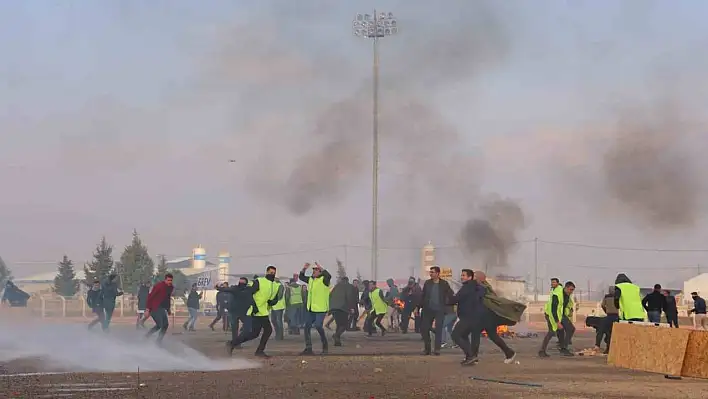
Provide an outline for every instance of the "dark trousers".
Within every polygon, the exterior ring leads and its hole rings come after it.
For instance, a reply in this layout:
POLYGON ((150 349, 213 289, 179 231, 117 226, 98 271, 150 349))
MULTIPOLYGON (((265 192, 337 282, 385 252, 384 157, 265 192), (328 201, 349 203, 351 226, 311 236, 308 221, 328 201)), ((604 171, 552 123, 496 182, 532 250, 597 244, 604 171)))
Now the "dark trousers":
POLYGON ((217 309, 217 315, 214 319, 210 324, 210 328, 213 328, 214 325, 221 320, 223 320, 222 324, 222 328, 225 332, 227 330, 228 316, 226 313, 225 309, 217 309))
POLYGON ((421 320, 420 327, 421 333, 424 343, 424 348, 426 352, 431 352, 431 340, 430 333, 432 329, 433 322, 435 322, 435 351, 439 351, 442 343, 442 336, 445 314, 444 310, 436 311, 424 309, 421 315, 421 320))
POLYGON ((101 306, 97 308, 93 308, 92 311, 96 316, 94 320, 89 323, 88 328, 92 329, 95 325, 100 323, 103 329, 104 318, 105 316, 104 310, 101 306))
POLYGON ((544 337, 541 348, 540 347, 540 352, 546 352, 549 343, 551 339, 555 336, 559 336, 559 343, 562 349, 565 349, 565 340, 558 334, 558 330, 554 330, 551 323, 548 315, 546 313, 545 317, 547 325, 547 333, 544 337))
MULTIPOLYGON (((385 328, 384 327, 381 322, 385 316, 385 312, 384 314, 378 314, 373 310, 369 313, 368 319, 369 325, 373 327, 374 325, 381 329, 382 334, 386 332, 385 328)), ((370 337, 376 331, 375 328, 370 328, 368 334, 370 337)))
POLYGON ((368 309, 364 312, 366 312, 366 317, 364 323, 364 329, 363 327, 364 332, 368 332, 367 333, 371 331, 372 333, 376 332, 376 329, 373 323, 373 319, 371 317, 372 312, 373 314, 373 309, 368 309))
POLYGON ((460 319, 454 327, 451 334, 452 339, 460 348, 469 360, 475 356, 472 348, 472 344, 470 341, 470 335, 472 335, 472 341, 475 341, 474 334, 477 333, 477 342, 479 342, 479 328, 475 320, 469 319, 460 319))
POLYGON ((352 331, 356 331, 357 329, 357 324, 359 316, 359 311, 358 307, 356 307, 353 313, 349 313, 348 318, 348 322, 347 329, 352 331))
POLYGON ((279 310, 271 310, 271 321, 275 330, 275 340, 284 340, 284 323, 283 319, 284 313, 284 308, 279 310))
POLYGON ((677 328, 679 327, 678 320, 678 314, 676 313, 666 313, 666 316, 668 324, 672 327, 677 328))
POLYGON ((559 340, 561 347, 567 349, 572 342, 572 339, 576 330, 575 326, 569 318, 564 315, 561 320, 561 324, 563 325, 563 329, 558 330, 558 334, 559 340))
POLYGON ((413 314, 414 306, 410 303, 406 303, 401 313, 401 317, 400 328, 402 333, 407 333, 409 327, 411 315, 413 314))
POLYGON ((326 312, 314 312, 308 311, 305 315, 306 320, 304 330, 305 339, 305 343, 306 349, 312 349, 311 329, 314 327, 317 331, 320 337, 322 345, 323 350, 326 350, 328 347, 328 343, 326 335, 324 329, 324 320, 327 314, 326 312))
POLYGON ((336 325, 336 330, 333 336, 334 341, 336 346, 341 344, 341 336, 347 329, 350 326, 349 319, 350 314, 343 310, 332 310, 331 312, 335 321, 336 325))
POLYGON ((251 332, 252 328, 252 323, 251 316, 231 314, 230 321, 231 319, 231 328, 232 336, 231 343, 235 342, 239 337, 243 337, 247 334, 251 332), (241 328, 239 331, 239 324, 241 324, 241 328))
POLYGON ((480 316, 480 323, 477 327, 479 328, 472 332, 471 341, 472 357, 478 357, 482 330, 486 331, 488 339, 501 349, 506 358, 511 358, 515 353, 497 333, 497 327, 502 324, 502 320, 495 314, 491 312, 488 312, 480 316))
POLYGON ((164 337, 169 326, 169 319, 168 315, 167 310, 162 308, 151 310, 150 315, 156 325, 151 328, 147 333, 145 337, 149 337, 156 332, 158 332, 157 342, 161 342, 164 337))
POLYGON ((598 329, 597 329, 595 346, 600 347, 602 341, 604 336, 604 341, 606 345, 607 350, 609 350, 611 339, 613 324, 619 320, 619 316, 616 314, 610 314, 603 318, 603 319, 598 329))
POLYGON ((272 334, 273 330, 268 316, 251 316, 252 326, 250 333, 244 329, 244 333, 239 335, 236 339, 231 342, 232 347, 236 347, 245 342, 255 339, 260 335, 261 337, 259 344, 256 350, 256 353, 260 353, 264 352, 268 340, 272 334))
POLYGON ((115 308, 115 304, 112 305, 114 306, 104 306, 103 311, 104 309, 104 316, 103 320, 102 325, 103 330, 108 330, 110 325, 115 308))

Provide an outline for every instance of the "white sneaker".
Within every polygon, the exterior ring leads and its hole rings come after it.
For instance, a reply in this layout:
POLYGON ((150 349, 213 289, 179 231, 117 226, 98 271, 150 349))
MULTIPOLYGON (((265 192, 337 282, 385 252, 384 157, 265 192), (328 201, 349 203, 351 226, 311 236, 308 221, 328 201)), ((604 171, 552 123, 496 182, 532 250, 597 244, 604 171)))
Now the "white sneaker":
POLYGON ((516 354, 515 352, 514 355, 512 357, 508 358, 507 357, 504 361, 505 364, 513 364, 515 362, 516 354))
POLYGON ((446 343, 442 343, 441 345, 441 349, 447 348, 450 346, 446 343))

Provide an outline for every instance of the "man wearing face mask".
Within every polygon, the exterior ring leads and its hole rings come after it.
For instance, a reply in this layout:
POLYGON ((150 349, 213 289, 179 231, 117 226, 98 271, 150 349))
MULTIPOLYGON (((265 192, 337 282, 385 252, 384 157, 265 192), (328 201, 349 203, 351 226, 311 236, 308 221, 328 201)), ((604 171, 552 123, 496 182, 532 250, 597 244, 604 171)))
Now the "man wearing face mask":
POLYGON ((116 298, 123 295, 122 289, 120 289, 116 280, 117 276, 114 271, 112 272, 102 286, 101 290, 103 299, 102 304, 104 312, 104 319, 102 325, 104 331, 108 331, 115 308, 116 298))
POLYGON ((299 275, 299 279, 308 284, 307 306, 305 315, 306 319, 305 326, 305 350, 301 353, 304 355, 313 355, 311 335, 312 326, 316 329, 320 337, 322 344, 322 354, 328 353, 328 343, 323 326, 324 320, 329 310, 329 303, 331 274, 325 270, 316 262, 310 278, 305 273, 310 266, 309 262, 305 264, 299 275))
POLYGON ((232 353, 233 349, 239 346, 243 343, 255 339, 260 335, 261 339, 255 353, 256 356, 265 358, 269 357, 264 351, 269 338, 272 334, 273 330, 270 320, 270 315, 272 307, 278 303, 278 288, 275 282, 276 268, 274 265, 268 265, 266 269, 266 276, 255 279, 250 287, 253 291, 252 297, 254 302, 251 316, 252 328, 250 332, 244 330, 244 334, 239 336, 231 342, 229 353, 232 353))

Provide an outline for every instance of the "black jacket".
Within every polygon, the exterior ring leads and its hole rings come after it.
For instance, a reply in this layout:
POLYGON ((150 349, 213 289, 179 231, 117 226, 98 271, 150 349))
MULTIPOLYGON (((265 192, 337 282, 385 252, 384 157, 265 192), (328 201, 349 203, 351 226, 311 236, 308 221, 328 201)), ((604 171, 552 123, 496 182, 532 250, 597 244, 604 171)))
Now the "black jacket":
POLYGON ((145 285, 140 285, 138 291, 137 295, 138 301, 138 309, 141 310, 145 310, 147 305, 147 298, 149 294, 150 290, 150 287, 145 285))
POLYGON ((258 310, 253 299, 253 295, 257 290, 258 286, 255 280, 253 286, 239 285, 235 285, 228 287, 217 287, 219 294, 223 293, 231 296, 230 297, 228 302, 229 306, 229 313, 235 316, 245 316, 249 307, 254 306, 253 313, 254 314, 258 313, 258 310))
POLYGON ((109 278, 108 280, 104 282, 101 288, 103 299, 103 307, 114 307, 115 305, 116 297, 124 295, 123 294, 114 278, 113 279, 109 278))
POLYGON ((216 295, 216 306, 217 310, 221 311, 222 310, 228 309, 230 296, 228 292, 225 292, 221 290, 219 290, 219 291, 216 295))
POLYGON ((666 311, 666 298, 661 292, 657 291, 653 291, 645 296, 642 301, 642 305, 646 311, 666 311))
POLYGON ((677 304, 675 296, 669 295, 666 298, 666 308, 665 313, 667 314, 674 315, 678 314, 677 304))
POLYGON ((92 309, 101 308, 102 306, 102 294, 101 290, 96 290, 90 289, 87 294, 86 301, 87 305, 92 309))
POLYGON ((203 295, 199 293, 195 290, 191 290, 188 295, 187 302, 187 307, 193 309, 200 309, 200 301, 203 295))
MULTIPOLYGON (((439 289, 438 291, 439 295, 438 302, 442 307, 441 311, 445 311, 445 313, 452 313, 452 306, 448 305, 452 300, 454 293, 447 281, 440 279, 439 282, 439 289)), ((431 302, 434 283, 431 278, 424 283, 420 307, 424 310, 431 310, 431 302)))
POLYGON ((330 294, 329 301, 329 306, 330 310, 339 310, 347 312, 353 310, 357 307, 358 299, 358 291, 353 285, 347 282, 341 282, 335 285, 330 294))
POLYGON ((486 289, 474 280, 471 280, 462 282, 462 286, 458 292, 452 296, 448 304, 458 304, 457 311, 458 317, 462 320, 475 320, 481 315, 484 309, 482 300, 486 292, 486 289))
POLYGON ((704 314, 708 313, 707 312, 706 300, 699 296, 698 296, 694 298, 694 308, 689 311, 689 313, 704 314))

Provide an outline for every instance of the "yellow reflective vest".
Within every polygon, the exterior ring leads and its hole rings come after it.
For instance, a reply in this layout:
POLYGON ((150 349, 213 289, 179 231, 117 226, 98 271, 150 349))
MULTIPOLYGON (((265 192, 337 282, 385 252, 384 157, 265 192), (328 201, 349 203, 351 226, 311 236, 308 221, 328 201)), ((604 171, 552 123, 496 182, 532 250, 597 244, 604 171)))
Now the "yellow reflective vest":
POLYGON ((257 308, 258 313, 252 315, 257 317, 270 316, 270 307, 267 302, 277 297, 277 290, 276 283, 270 281, 264 277, 259 277, 257 280, 259 284, 259 289, 252 295, 257 308))
POLYGON ((553 331, 557 331, 558 327, 552 312, 552 302, 554 297, 556 297, 558 301, 558 306, 556 311, 556 315, 559 321, 561 321, 563 314, 563 290, 560 285, 552 290, 544 309, 545 313, 548 317, 549 321, 553 331))
POLYGON ((290 304, 293 305, 299 305, 303 303, 302 294, 302 287, 298 285, 298 286, 294 287, 290 287, 290 304))
POLYGON ((386 302, 381 299, 380 294, 381 290, 380 288, 376 288, 368 294, 371 301, 373 310, 376 315, 386 314, 388 306, 387 306, 386 302))
MULTIPOLYGON (((272 310, 284 310, 286 306, 285 297, 284 292, 282 296, 276 304, 272 308, 272 310)), ((282 284, 278 282, 277 284, 276 282, 276 295, 279 290, 280 290, 282 286, 284 291, 284 289, 284 288, 282 284)))
POLYGON ((307 310, 316 313, 325 313, 329 311, 329 300, 330 292, 329 287, 324 284, 324 276, 317 277, 319 278, 310 277, 308 283, 307 310))
POLYGON ((619 309, 619 315, 621 320, 639 319, 644 320, 645 316, 645 311, 643 307, 640 291, 640 287, 631 283, 620 283, 615 286, 620 289, 621 293, 619 301, 620 308, 619 309))

